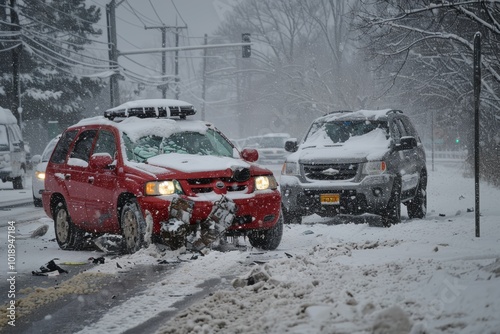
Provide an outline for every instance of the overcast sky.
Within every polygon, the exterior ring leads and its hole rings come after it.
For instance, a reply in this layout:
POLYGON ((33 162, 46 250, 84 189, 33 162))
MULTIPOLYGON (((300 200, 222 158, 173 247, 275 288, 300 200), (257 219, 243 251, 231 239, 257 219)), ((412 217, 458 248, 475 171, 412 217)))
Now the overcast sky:
MULTIPOLYGON (((122 52, 140 49, 160 48, 162 44, 162 36, 161 29, 145 29, 148 28, 162 26, 171 26, 188 27, 180 29, 179 45, 203 45, 204 34, 212 35, 226 12, 229 8, 229 4, 233 3, 237 0, 120 0, 116 0, 116 16, 118 44, 118 50, 122 52)), ((117 59, 124 68, 142 76, 157 76, 161 74, 161 53, 121 56, 117 59)), ((180 63, 179 75, 187 82, 195 79, 195 72, 201 58, 202 50, 179 52, 180 63)), ((106 17, 106 4, 111 1, 88 0, 88 4, 98 6, 102 12, 102 17, 99 27, 103 30, 102 40, 107 44, 106 17)), ((174 74, 174 52, 167 52, 167 74, 174 74)), ((169 29, 167 33, 166 47, 175 47, 175 29, 169 29)), ((158 89, 158 97, 161 97, 161 93, 158 89)), ((101 46, 104 50, 106 45, 101 46)))

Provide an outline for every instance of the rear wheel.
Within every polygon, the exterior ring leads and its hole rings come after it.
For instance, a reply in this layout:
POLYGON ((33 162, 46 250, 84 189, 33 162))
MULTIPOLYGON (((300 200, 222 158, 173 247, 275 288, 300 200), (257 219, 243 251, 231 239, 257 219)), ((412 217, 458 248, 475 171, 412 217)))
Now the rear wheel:
POLYGON ((421 219, 425 217, 426 213, 427 200, 426 189, 426 175, 421 176, 416 192, 416 194, 414 198, 408 202, 407 207, 407 211, 410 219, 417 218, 421 219))
POLYGON ((55 230, 56 240, 59 246, 63 250, 74 250, 81 249, 83 245, 84 241, 84 237, 85 233, 78 228, 72 223, 71 218, 63 201, 58 201, 53 209, 54 225, 55 230))
POLYGON ((384 226, 388 227, 392 225, 400 223, 401 219, 401 180, 398 176, 394 181, 390 199, 389 200, 386 209, 382 213, 383 222, 384 226))
POLYGON ((126 252, 131 254, 137 252, 144 244, 144 237, 146 226, 144 218, 141 212, 138 204, 135 199, 130 199, 125 202, 122 208, 120 218, 121 225, 124 244, 124 248, 126 252))
POLYGON ((281 213, 275 226, 270 229, 264 230, 252 231, 248 236, 250 244, 254 247, 259 248, 265 250, 275 250, 279 245, 281 241, 283 232, 283 216, 281 213))

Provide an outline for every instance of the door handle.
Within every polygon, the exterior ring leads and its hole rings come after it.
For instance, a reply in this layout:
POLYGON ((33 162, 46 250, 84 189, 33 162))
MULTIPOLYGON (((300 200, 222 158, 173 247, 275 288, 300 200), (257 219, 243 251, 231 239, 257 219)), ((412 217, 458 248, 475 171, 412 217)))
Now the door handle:
POLYGON ((94 178, 95 177, 91 176, 89 177, 88 178, 88 183, 93 184, 94 180, 94 178))

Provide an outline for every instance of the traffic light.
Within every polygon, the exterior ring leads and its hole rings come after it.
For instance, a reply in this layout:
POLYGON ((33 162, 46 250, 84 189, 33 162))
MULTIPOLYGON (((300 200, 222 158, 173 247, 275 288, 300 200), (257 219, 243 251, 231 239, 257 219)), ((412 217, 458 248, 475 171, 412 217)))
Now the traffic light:
POLYGON ((457 137, 455 140, 455 143, 458 144, 460 143, 460 138, 457 137))
MULTIPOLYGON (((245 45, 243 46, 242 47, 242 57, 245 58, 249 58, 251 55, 251 45, 245 45)), ((250 33, 243 33, 242 36, 242 42, 245 43, 249 43, 251 42, 250 37, 250 33)))

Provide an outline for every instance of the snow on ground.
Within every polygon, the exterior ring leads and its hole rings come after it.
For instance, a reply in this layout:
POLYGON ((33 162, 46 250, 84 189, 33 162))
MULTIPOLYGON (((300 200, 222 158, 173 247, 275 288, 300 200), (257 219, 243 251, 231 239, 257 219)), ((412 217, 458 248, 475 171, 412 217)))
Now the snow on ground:
MULTIPOLYGON (((226 252, 211 250, 193 260, 181 251, 160 251, 154 245, 135 254, 114 258, 106 256, 106 262, 87 270, 87 274, 116 274, 118 270, 125 271, 137 264, 150 265, 163 261, 175 261, 180 257, 186 260, 165 280, 152 284, 145 293, 136 295, 123 304, 111 309, 98 321, 84 328, 80 333, 121 333, 164 311, 173 309, 173 304, 183 296, 193 294, 202 289, 196 286, 209 278, 222 280, 224 288, 180 312, 160 329, 158 333, 437 333, 500 333, 500 191, 481 183, 481 227, 479 239, 475 234, 474 197, 474 179, 464 179, 457 168, 439 166, 435 172, 429 169, 428 216, 422 220, 408 220, 405 216, 401 224, 387 228, 372 226, 364 222, 337 224, 338 220, 326 219, 315 216, 307 217, 303 225, 286 225, 281 245, 276 251, 264 252, 251 248, 226 252)), ((29 251, 18 267, 19 271, 30 272, 46 259, 58 257, 68 261, 79 261, 101 254, 89 251, 77 252, 59 251, 54 241, 52 225, 47 235, 38 239, 18 240, 18 247, 29 251)), ((28 233, 35 225, 19 225, 20 233, 28 233)))

